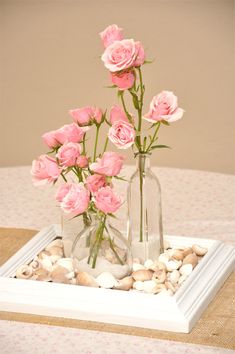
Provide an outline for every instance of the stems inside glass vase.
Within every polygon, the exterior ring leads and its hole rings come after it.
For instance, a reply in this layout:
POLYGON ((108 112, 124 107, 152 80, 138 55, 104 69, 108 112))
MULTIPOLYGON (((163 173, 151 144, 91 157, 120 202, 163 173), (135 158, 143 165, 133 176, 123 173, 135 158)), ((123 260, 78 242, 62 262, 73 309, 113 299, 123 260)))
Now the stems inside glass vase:
POLYGON ((139 173, 140 191, 140 242, 143 242, 143 237, 144 229, 143 231, 144 223, 144 219, 143 221, 144 216, 143 205, 143 181, 144 177, 143 172, 144 167, 143 164, 142 157, 139 156, 139 173))
POLYGON ((106 217, 105 215, 104 217, 100 219, 98 228, 97 228, 93 245, 91 245, 90 250, 90 254, 88 258, 88 262, 90 265, 90 261, 91 263, 92 268, 95 268, 98 255, 99 251, 103 238, 103 232, 105 227, 106 217), (92 263, 91 261, 92 259, 92 263))

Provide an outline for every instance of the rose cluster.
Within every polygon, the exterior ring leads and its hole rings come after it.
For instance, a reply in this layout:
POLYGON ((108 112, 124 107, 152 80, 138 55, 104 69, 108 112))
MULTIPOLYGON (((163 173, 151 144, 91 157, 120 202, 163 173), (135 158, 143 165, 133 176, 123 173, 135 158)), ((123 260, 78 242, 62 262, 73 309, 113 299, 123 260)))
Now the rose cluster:
POLYGON ((141 43, 132 39, 124 39, 123 30, 114 24, 109 26, 100 34, 105 50, 101 58, 105 66, 109 71, 113 85, 118 89, 122 102, 125 115, 119 109, 119 117, 116 112, 115 120, 111 121, 112 125, 109 132, 109 138, 118 148, 123 149, 129 148, 135 142, 138 152, 143 153, 150 152, 157 146, 153 143, 157 141, 157 133, 144 138, 142 145, 141 138, 141 130, 142 118, 150 122, 157 128, 157 132, 161 123, 168 125, 172 122, 178 120, 183 116, 184 110, 178 107, 177 97, 170 91, 164 91, 154 96, 150 104, 149 111, 145 114, 142 113, 144 93, 145 89, 142 79, 141 66, 146 63, 145 56, 145 51, 141 43), (129 91, 132 97, 134 106, 138 114, 138 121, 136 125, 132 115, 128 111, 124 99, 124 91, 129 91))
POLYGON ((60 128, 46 133, 42 136, 44 143, 49 147, 50 151, 33 161, 31 172, 35 186, 47 183, 55 183, 61 176, 65 182, 57 191, 56 198, 64 212, 79 215, 87 211, 107 213, 113 213, 121 206, 121 200, 114 190, 112 182, 112 178, 118 177, 123 164, 123 157, 114 152, 106 150, 109 139, 118 149, 137 148, 137 153, 150 153, 158 147, 168 147, 164 145, 157 145, 158 133, 161 124, 168 125, 172 122, 179 120, 183 115, 183 109, 178 107, 177 97, 170 91, 163 91, 152 98, 148 112, 143 114, 143 108, 145 88, 142 76, 141 68, 146 62, 145 50, 140 42, 133 39, 124 39, 123 30, 116 25, 109 25, 100 35, 105 50, 101 58, 109 72, 113 86, 118 89, 118 96, 121 101, 121 105, 113 105, 110 111, 109 119, 106 119, 106 113, 98 107, 88 106, 70 110, 69 113, 73 120, 72 124, 67 124, 60 128), (86 150, 86 135, 92 126, 96 126, 96 135, 93 158, 89 157, 86 150), (101 154, 97 154, 98 143, 100 128, 103 123, 107 123, 109 127, 108 136, 101 154), (129 111, 125 102, 126 91, 131 96, 136 116, 129 111), (142 119, 151 123, 148 136, 142 136, 142 119), (70 178, 72 173, 76 180, 70 178), (153 127, 155 132, 151 133, 153 127))
MULTIPOLYGON (((122 168, 124 159, 120 154, 110 151, 105 151, 97 158, 95 150, 93 160, 86 154, 86 134, 93 124, 96 126, 98 132, 101 125, 105 120, 105 115, 101 109, 94 107, 85 107, 68 111, 74 120, 74 123, 65 125, 59 129, 45 133, 42 138, 46 145, 51 149, 47 154, 41 155, 38 159, 33 161, 31 172, 35 186, 50 183, 56 183, 59 177, 63 178, 65 183, 60 186, 56 193, 56 198, 64 212, 76 216, 90 211, 92 212, 108 214, 113 213, 121 206, 121 199, 114 190, 112 182, 112 177, 117 177, 122 168)), ((115 116, 112 112, 111 116, 115 116)))

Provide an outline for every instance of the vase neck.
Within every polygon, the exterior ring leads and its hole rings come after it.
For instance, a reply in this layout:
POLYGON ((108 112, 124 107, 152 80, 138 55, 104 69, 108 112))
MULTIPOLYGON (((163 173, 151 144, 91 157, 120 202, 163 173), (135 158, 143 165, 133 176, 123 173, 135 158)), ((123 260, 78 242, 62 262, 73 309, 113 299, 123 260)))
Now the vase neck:
POLYGON ((150 154, 138 154, 138 156, 136 158, 136 165, 137 169, 139 169, 143 171, 150 168, 150 154))

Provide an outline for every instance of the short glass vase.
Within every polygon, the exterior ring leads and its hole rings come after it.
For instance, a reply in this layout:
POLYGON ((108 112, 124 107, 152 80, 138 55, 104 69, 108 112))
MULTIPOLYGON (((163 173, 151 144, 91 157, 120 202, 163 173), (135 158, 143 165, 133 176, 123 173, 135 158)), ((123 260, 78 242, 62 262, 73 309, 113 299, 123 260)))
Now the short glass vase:
POLYGON ((132 260, 130 252, 130 247, 128 241, 119 230, 112 226, 111 221, 111 217, 103 214, 98 216, 95 214, 89 214, 83 221, 83 226, 81 229, 81 220, 75 220, 79 218, 70 219, 63 222, 63 237, 68 238, 68 232, 69 232, 73 240, 71 248, 71 258, 75 259, 78 270, 82 272, 86 272, 95 277, 104 272, 110 272, 116 279, 120 279, 130 274, 132 264, 132 260), (76 228, 76 224, 79 226, 76 228))

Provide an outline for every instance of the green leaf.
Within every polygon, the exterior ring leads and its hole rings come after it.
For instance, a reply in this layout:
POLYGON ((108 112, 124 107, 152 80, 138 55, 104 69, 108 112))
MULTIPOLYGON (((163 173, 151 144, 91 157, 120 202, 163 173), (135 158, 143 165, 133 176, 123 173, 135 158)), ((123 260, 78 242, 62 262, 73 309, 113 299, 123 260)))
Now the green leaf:
POLYGON ((106 117, 105 118, 105 122, 110 126, 112 126, 112 124, 108 121, 106 117))
POLYGON ((151 64, 156 60, 154 59, 150 60, 146 60, 145 59, 144 64, 151 64))
POLYGON ((131 93, 134 106, 138 111, 139 108, 139 102, 138 97, 135 93, 131 92, 129 93, 131 93))
POLYGON ((118 98, 122 96, 123 95, 123 91, 119 90, 118 89, 117 94, 118 98))
POLYGON ((118 176, 114 176, 115 179, 121 180, 127 182, 129 181, 127 180, 123 177, 118 176))
POLYGON ((171 126, 170 125, 167 121, 163 120, 162 119, 161 123, 167 126, 171 126))
POLYGON ((104 88, 108 88, 112 89, 118 87, 116 85, 112 85, 110 86, 104 86, 104 88))
POLYGON ((151 147, 151 150, 159 148, 170 148, 171 150, 171 147, 166 145, 155 145, 151 147))
POLYGON ((114 214, 110 213, 108 213, 109 216, 115 219, 117 219, 117 218, 114 214))

